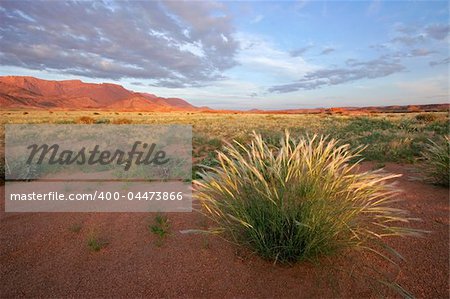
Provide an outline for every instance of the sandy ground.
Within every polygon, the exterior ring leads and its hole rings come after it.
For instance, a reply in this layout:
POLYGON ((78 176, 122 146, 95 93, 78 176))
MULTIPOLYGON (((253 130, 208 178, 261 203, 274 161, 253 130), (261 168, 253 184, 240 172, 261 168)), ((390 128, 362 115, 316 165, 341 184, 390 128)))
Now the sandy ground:
MULTIPOLYGON (((152 297, 294 297, 298 298, 323 297, 372 297, 377 295, 364 284, 336 278, 340 287, 334 287, 320 279, 326 270, 317 268, 307 263, 300 263, 291 267, 274 265, 217 237, 200 235, 182 234, 181 230, 196 228, 204 229, 207 223, 198 213, 168 213, 172 232, 159 247, 155 244, 156 237, 148 231, 147 226, 154 221, 154 214, 144 213, 5 213, 2 197, 0 217, 1 230, 0 279, 0 297, 152 297), (109 243, 99 252, 92 252, 87 245, 88 236, 93 233, 109 243), (75 225, 81 226, 81 230, 75 233, 69 229, 75 225)), ((419 175, 410 165, 386 164, 386 171, 404 174, 396 182, 403 191, 399 196, 405 200, 398 205, 409 210, 413 216, 422 218, 412 226, 432 232, 423 238, 404 238, 389 241, 406 259, 401 265, 398 281, 416 297, 431 298, 449 298, 449 189, 422 183, 414 179, 419 175)), ((373 164, 365 163, 362 168, 371 168, 373 164)))

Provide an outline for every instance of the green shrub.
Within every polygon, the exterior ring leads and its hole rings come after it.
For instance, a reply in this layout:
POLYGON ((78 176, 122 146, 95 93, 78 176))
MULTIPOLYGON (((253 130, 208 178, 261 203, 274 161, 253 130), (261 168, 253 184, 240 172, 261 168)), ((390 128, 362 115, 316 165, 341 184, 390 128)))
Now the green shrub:
POLYGON ((108 244, 109 243, 104 240, 100 239, 93 233, 91 233, 88 238, 87 243, 87 244, 91 251, 99 251, 103 248, 108 245, 108 244))
POLYGON ((396 222, 409 222, 406 211, 394 208, 391 205, 397 192, 386 182, 400 175, 382 175, 377 172, 357 173, 349 162, 359 156, 362 148, 351 150, 348 145, 338 146, 336 140, 330 140, 325 137, 309 136, 295 141, 287 131, 279 146, 272 147, 265 142, 260 135, 255 134, 250 145, 243 145, 237 142, 233 145, 229 144, 218 155, 219 167, 209 168, 201 174, 202 179, 194 181, 197 187, 197 196, 206 214, 219 226, 218 231, 222 232, 238 244, 248 246, 264 258, 279 262, 294 262, 304 260, 316 260, 320 257, 349 250, 368 251, 387 258, 396 252, 382 242, 384 237, 393 236, 415 235, 418 231, 394 225, 396 222))
POLYGON ((58 120, 54 122, 57 124, 74 124, 75 122, 76 121, 65 119, 61 119, 63 120, 58 120))
POLYGON ((430 122, 435 121, 437 119, 437 115, 436 114, 428 113, 421 113, 417 115, 415 117, 417 121, 430 122))
POLYGON ((166 215, 159 213, 156 214, 154 224, 148 226, 149 231, 156 235, 158 237, 155 244, 159 247, 160 246, 161 246, 164 239, 170 232, 170 226, 169 221, 166 215))
POLYGON ((110 120, 106 118, 101 118, 96 120, 95 119, 95 124, 109 124, 110 122, 110 120))
POLYGON ((218 165, 218 162, 215 156, 215 152, 209 152, 207 156, 200 161, 200 162, 193 165, 192 170, 192 179, 193 177, 195 179, 200 178, 199 174, 199 170, 200 172, 202 168, 207 167, 213 167, 218 165))
POLYGON ((445 135, 450 133, 450 121, 447 117, 447 119, 439 120, 437 120, 433 122, 426 125, 425 129, 429 131, 433 131, 436 134, 441 135, 445 135))
POLYGON ((450 136, 445 136, 441 141, 435 142, 431 140, 426 146, 422 153, 422 156, 425 161, 424 169, 427 178, 430 182, 441 185, 445 186, 449 186, 450 174, 450 136))

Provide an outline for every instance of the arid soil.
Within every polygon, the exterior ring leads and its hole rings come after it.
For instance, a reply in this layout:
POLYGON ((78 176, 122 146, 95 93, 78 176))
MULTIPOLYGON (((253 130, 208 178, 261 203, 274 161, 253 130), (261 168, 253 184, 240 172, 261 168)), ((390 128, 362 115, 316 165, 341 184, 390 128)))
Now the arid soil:
MULTIPOLYGON (((217 297, 221 298, 278 297, 306 298, 315 297, 375 297, 376 293, 367 285, 334 276, 336 283, 327 283, 327 270, 305 263, 288 266, 275 265, 215 236, 184 234, 179 231, 190 229, 205 229, 208 224, 199 213, 168 213, 172 233, 158 246, 155 236, 146 227, 154 221, 155 214, 141 213, 5 213, 2 197, 0 217, 1 229, 0 280, 0 297, 150 297, 217 297), (91 251, 86 243, 90 235, 98 236, 109 244, 98 252, 91 251), (70 229, 74 225, 82 228, 78 233, 70 229)), ((412 216, 423 219, 411 225, 432 232, 421 238, 407 238, 388 240, 390 244, 402 254, 406 261, 401 263, 401 271, 397 276, 398 282, 415 296, 421 298, 449 298, 449 189, 427 184, 415 179, 421 175, 410 165, 386 164, 386 171, 404 174, 396 182, 403 191, 398 198, 404 199, 398 206, 411 211, 412 216)), ((374 165, 366 162, 361 168, 371 169, 374 165)), ((336 260, 346 260, 345 256, 336 260)))

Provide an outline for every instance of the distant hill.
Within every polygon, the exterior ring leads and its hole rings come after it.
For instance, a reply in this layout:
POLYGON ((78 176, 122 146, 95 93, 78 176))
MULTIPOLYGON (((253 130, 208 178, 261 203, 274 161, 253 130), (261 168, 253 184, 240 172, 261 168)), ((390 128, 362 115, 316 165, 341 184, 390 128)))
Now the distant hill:
POLYGON ((334 114, 396 113, 443 111, 449 111, 449 104, 438 104, 372 107, 345 107, 302 109, 270 110, 253 109, 248 111, 230 110, 214 110, 207 107, 197 107, 180 98, 164 98, 153 94, 134 92, 126 89, 120 85, 107 83, 98 84, 92 83, 86 83, 78 80, 53 81, 23 76, 0 76, 0 106, 4 109, 56 109, 79 110, 93 109, 98 110, 131 111, 193 111, 215 113, 292 114, 315 114, 319 113, 334 114))
POLYGON ((163 98, 152 94, 132 92, 119 85, 106 83, 99 84, 91 83, 85 83, 79 80, 52 81, 48 80, 44 80, 32 77, 12 76, 4 76, 0 78, 0 105, 4 108, 25 108, 48 109, 67 109, 71 110, 86 109, 99 109, 127 111, 171 111, 196 110, 201 109, 192 105, 183 99, 175 98, 163 98))
POLYGON ((344 107, 324 108, 302 109, 273 110, 268 110, 264 111, 260 110, 255 111, 250 109, 249 113, 262 113, 285 114, 316 114, 320 113, 331 114, 356 114, 379 113, 400 113, 423 112, 449 112, 450 108, 450 104, 425 104, 423 105, 406 105, 384 106, 353 107, 344 107))

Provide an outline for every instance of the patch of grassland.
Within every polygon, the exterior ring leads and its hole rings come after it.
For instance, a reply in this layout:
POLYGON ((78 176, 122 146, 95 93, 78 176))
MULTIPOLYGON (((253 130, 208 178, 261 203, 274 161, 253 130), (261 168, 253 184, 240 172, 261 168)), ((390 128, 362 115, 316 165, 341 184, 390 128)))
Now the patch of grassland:
MULTIPOLYGON (((78 123, 149 124, 193 124, 193 145, 194 165, 198 163, 207 164, 212 162, 215 150, 219 150, 226 141, 238 140, 243 143, 249 142, 252 131, 260 133, 269 144, 277 144, 285 129, 289 130, 292 134, 317 134, 328 135, 354 147, 361 145, 370 145, 363 153, 364 159, 381 162, 401 162, 412 163, 426 147, 428 140, 437 141, 450 132, 448 113, 371 114, 355 116, 348 115, 304 114, 226 114, 187 112, 173 112, 169 113, 149 112, 120 112, 101 111, 96 113, 92 111, 54 111, 50 113, 46 111, 30 111, 26 114, 21 110, 1 111, 1 124, 22 123, 33 123, 66 124, 78 123)), ((0 131, 2 139, 1 150, 3 154, 4 127, 0 131)))

